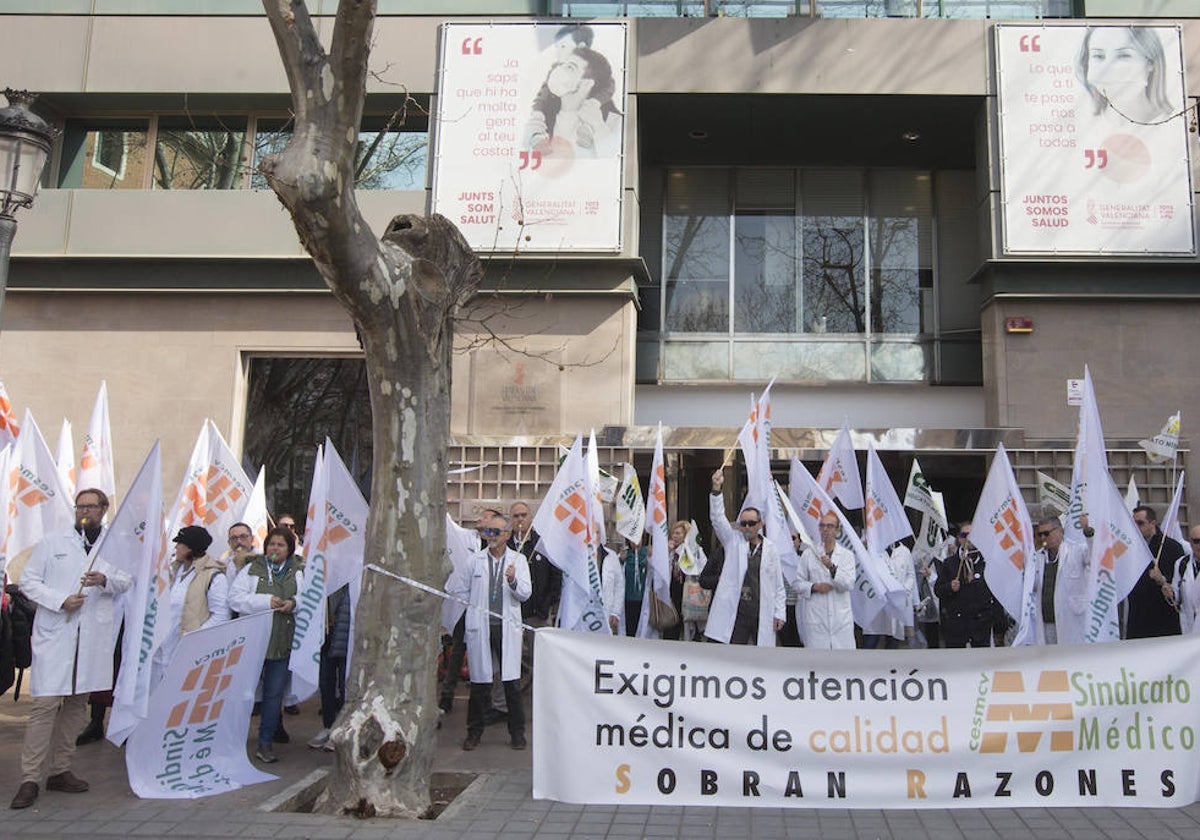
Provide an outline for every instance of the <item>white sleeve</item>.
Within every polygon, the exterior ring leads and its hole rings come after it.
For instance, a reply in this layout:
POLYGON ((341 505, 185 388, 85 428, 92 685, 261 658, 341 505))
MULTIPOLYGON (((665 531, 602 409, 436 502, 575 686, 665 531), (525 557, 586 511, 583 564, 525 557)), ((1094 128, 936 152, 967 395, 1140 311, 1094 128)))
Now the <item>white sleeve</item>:
POLYGON ((246 564, 238 574, 228 594, 228 606, 241 615, 246 615, 269 610, 271 595, 267 594, 260 594, 256 592, 258 578, 250 574, 250 565, 246 564))
POLYGON ((228 577, 222 571, 215 574, 211 579, 207 594, 208 605, 210 617, 199 629, 203 629, 229 620, 231 616, 229 604, 229 584, 228 577))

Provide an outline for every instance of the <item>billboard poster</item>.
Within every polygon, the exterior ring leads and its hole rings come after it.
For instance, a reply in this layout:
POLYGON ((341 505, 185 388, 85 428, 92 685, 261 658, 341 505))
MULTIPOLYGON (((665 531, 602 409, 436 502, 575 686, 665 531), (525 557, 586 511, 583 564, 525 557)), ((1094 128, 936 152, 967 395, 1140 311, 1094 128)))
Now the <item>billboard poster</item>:
POLYGON ((713 644, 687 645, 683 655, 679 643, 543 628, 535 634, 533 798, 586 804, 878 810, 1083 807, 1166 808, 1189 806, 1200 797, 1200 763, 1195 760, 1196 690, 1200 674, 1194 635, 1090 645, 1051 645, 944 650, 836 651, 713 644))
POLYGON ((1000 139, 1003 249, 1006 254, 1147 255, 1195 255, 1195 243, 1180 29, 1173 26, 1102 25, 996 26, 996 44, 1000 139))
POLYGON ((620 251, 624 151, 627 29, 625 22, 570 23, 555 22, 443 23, 435 136, 433 210, 453 220, 475 250, 493 252, 620 251))

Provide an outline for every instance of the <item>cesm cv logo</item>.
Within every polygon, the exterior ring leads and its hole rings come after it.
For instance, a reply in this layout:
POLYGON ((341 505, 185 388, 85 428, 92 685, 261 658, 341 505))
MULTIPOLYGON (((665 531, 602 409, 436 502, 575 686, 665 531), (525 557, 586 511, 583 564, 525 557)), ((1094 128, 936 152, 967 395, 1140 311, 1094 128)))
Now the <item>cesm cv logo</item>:
POLYGON ((1074 706, 1070 698, 1069 674, 1064 670, 1042 670, 1031 676, 1019 671, 995 671, 991 675, 981 674, 972 730, 971 748, 983 754, 1030 753, 1043 749, 1053 752, 1069 752, 1074 750, 1074 706))

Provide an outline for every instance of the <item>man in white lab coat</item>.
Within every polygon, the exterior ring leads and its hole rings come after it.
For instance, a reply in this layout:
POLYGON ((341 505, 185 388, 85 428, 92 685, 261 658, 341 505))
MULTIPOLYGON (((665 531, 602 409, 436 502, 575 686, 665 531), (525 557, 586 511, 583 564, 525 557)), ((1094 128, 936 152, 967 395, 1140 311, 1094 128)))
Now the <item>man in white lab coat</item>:
POLYGON ((102 519, 108 507, 107 495, 96 489, 79 491, 75 501, 76 530, 48 534, 34 549, 19 582, 22 592, 38 605, 32 632, 33 666, 31 684, 32 707, 28 719, 21 759, 22 783, 10 807, 17 809, 29 807, 37 798, 47 764, 46 789, 74 793, 86 792, 88 784, 74 775, 70 769, 77 738, 84 726, 89 693, 110 690, 113 685, 114 596, 130 588, 131 577, 99 561, 89 567, 89 556, 100 537, 102 519))
POLYGON ((801 556, 794 585, 803 604, 802 639, 807 649, 855 649, 854 628, 850 592, 856 580, 856 563, 852 553, 837 543, 840 523, 836 513, 823 514, 819 523, 821 546, 814 548, 807 548, 801 556))

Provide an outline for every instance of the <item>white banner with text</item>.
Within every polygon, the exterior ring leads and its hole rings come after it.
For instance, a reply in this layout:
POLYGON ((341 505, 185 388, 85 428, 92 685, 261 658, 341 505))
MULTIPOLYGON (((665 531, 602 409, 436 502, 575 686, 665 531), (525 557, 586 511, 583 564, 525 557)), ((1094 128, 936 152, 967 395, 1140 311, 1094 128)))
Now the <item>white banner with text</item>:
POLYGON ((1200 757, 1195 750, 1200 707, 1193 699, 1200 681, 1200 639, 1183 637, 1082 646, 844 652, 663 642, 545 629, 535 635, 534 797, 580 803, 828 808, 1179 807, 1200 799, 1200 757))

